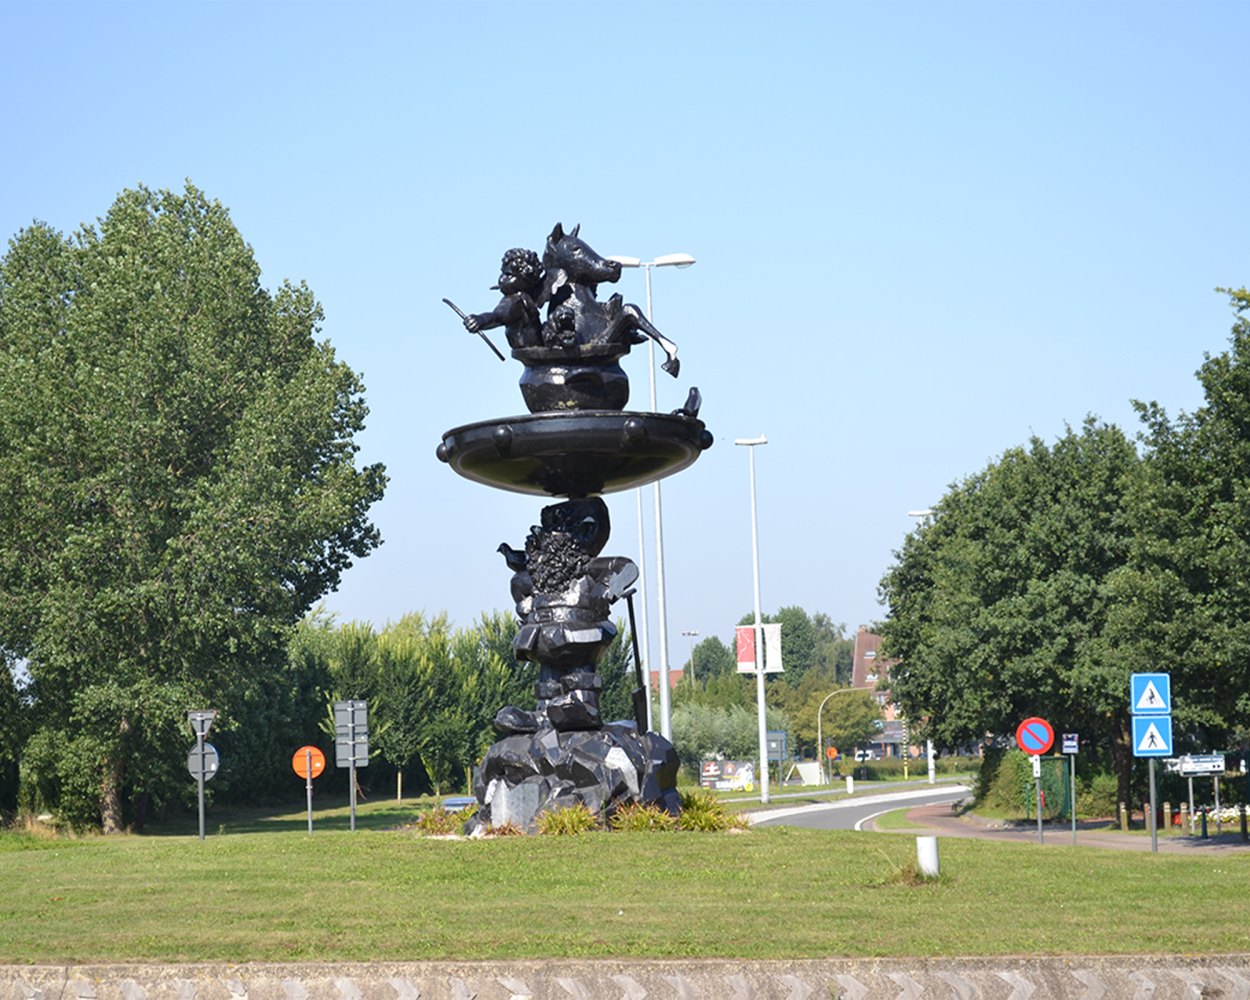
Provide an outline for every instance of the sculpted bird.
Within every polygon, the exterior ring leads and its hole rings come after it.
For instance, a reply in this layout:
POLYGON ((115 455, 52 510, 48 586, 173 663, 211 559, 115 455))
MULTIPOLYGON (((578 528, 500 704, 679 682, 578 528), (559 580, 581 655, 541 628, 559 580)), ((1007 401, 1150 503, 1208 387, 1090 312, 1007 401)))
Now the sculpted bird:
POLYGON ((508 567, 515 572, 519 572, 524 571, 527 567, 527 557, 525 552, 516 550, 506 543, 501 543, 498 547, 497 551, 502 554, 508 567))

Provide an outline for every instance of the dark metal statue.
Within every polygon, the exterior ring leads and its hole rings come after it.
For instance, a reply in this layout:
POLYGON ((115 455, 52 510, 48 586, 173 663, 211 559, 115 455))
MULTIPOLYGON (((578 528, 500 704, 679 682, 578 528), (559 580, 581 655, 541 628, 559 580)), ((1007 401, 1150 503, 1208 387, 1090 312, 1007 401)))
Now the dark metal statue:
POLYGON ((678 375, 677 347, 617 293, 600 303, 598 285, 619 280, 622 265, 601 257, 579 238, 579 227, 566 234, 558 223, 547 239, 543 256, 518 248, 505 253, 497 286, 502 298, 490 313, 465 314, 448 300, 470 332, 478 334, 501 356, 483 331, 503 327, 512 355, 525 366, 519 383, 530 414, 469 423, 446 432, 435 453, 461 476, 497 488, 562 500, 546 506, 521 551, 503 543, 498 547, 512 573, 511 591, 520 623, 513 645, 517 659, 539 664, 534 711, 509 705, 498 712, 494 725, 507 735, 488 750, 473 778, 479 810, 465 828, 471 832, 510 823, 532 831, 541 813, 581 803, 605 819, 631 801, 654 804, 674 814, 681 810, 676 786, 677 756, 670 741, 647 729, 647 700, 636 636, 634 720, 604 720, 599 707, 603 683, 596 669, 618 633, 611 619, 612 604, 630 596, 639 571, 629 558, 601 556, 610 532, 609 510, 599 494, 634 488, 688 468, 714 440, 698 417, 702 395, 692 387, 683 406, 670 414, 626 412, 630 386, 619 360, 649 336, 666 352, 665 371, 678 375))
POLYGON ((558 732, 600 728, 599 695, 603 683, 594 670, 618 633, 608 614, 610 605, 625 595, 638 576, 637 566, 626 557, 599 557, 610 531, 609 512, 602 498, 571 500, 542 509, 542 525, 532 527, 523 554, 503 543, 499 548, 514 573, 511 590, 522 625, 513 642, 516 658, 540 664, 536 712, 532 713, 510 706, 499 711, 495 727, 510 733, 531 733, 549 725, 558 732))
POLYGON ((443 300, 461 316, 466 329, 481 336, 494 349, 483 331, 503 326, 514 357, 527 366, 520 385, 530 412, 623 409, 628 400, 628 380, 618 362, 632 347, 652 337, 668 357, 661 367, 676 378, 680 368, 676 345, 661 334, 636 305, 625 303, 618 292, 602 303, 597 298, 598 284, 620 280, 621 264, 602 257, 578 237, 580 225, 567 234, 559 222, 548 237, 542 259, 532 251, 515 248, 505 254, 497 287, 504 295, 493 311, 467 315, 448 299, 443 300))

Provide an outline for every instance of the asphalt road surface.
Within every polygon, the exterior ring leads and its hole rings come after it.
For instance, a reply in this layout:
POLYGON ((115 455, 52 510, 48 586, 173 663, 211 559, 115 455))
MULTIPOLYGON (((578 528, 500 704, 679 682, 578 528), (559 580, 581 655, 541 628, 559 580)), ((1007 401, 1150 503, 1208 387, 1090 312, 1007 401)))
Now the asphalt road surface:
POLYGON ((831 830, 861 829, 863 824, 874 817, 901 808, 912 808, 928 804, 952 802, 971 797, 971 788, 965 784, 933 789, 926 788, 874 794, 859 794, 826 803, 764 811, 753 815, 753 825, 760 826, 782 825, 831 830))

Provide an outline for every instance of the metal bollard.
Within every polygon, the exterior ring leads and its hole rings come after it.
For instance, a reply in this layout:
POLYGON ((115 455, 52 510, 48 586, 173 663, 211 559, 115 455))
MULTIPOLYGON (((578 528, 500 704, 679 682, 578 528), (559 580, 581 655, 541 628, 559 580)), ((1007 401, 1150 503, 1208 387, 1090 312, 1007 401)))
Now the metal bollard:
POLYGON ((1162 812, 1163 816, 1162 823, 1162 832, 1166 835, 1171 833, 1172 824, 1171 819, 1171 804, 1167 801, 1162 802, 1162 812))
POLYGON ((1188 803, 1182 802, 1180 805, 1180 826, 1185 835, 1192 835, 1192 828, 1188 811, 1188 803))
POLYGON ((1129 828, 1129 819, 1127 811, 1127 805, 1122 801, 1119 805, 1119 816, 1121 831, 1124 832, 1128 832, 1129 828))

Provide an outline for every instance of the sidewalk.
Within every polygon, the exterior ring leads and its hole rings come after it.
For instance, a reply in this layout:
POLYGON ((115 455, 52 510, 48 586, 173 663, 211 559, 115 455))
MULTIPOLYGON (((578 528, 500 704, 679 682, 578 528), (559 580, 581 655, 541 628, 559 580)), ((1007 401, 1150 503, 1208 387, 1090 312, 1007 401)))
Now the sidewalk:
MULTIPOLYGON (((970 815, 960 816, 952 814, 949 804, 936 804, 917 807, 907 812, 907 818, 917 829, 898 831, 881 831, 913 834, 928 831, 941 836, 1038 843, 1037 825, 994 825, 970 815)), ((1243 842, 1238 828, 1218 835, 1213 830, 1208 838, 1160 831, 1158 838, 1158 853, 1190 853, 1213 854, 1250 853, 1250 843, 1243 842)), ((1151 851, 1151 836, 1146 832, 1126 833, 1106 829, 1107 821, 1077 822, 1076 846, 1151 851)), ((1043 846, 1073 846, 1073 838, 1071 822, 1043 825, 1043 846)))

